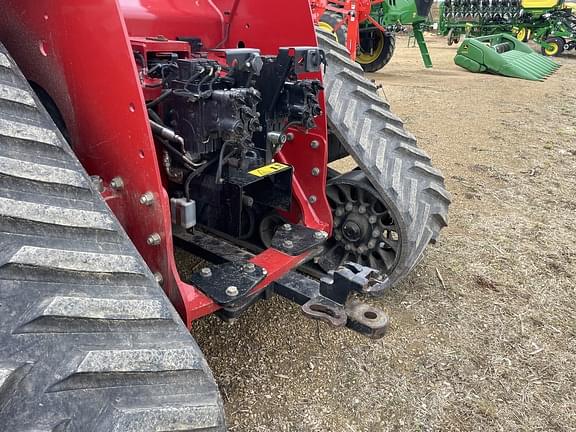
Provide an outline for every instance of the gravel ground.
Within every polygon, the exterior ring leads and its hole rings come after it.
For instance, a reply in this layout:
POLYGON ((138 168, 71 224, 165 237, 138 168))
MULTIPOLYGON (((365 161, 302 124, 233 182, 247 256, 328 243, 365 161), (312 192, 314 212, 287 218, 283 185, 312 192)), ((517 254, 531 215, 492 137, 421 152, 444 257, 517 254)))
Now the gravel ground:
MULTIPOLYGON (((280 298, 260 303, 231 325, 211 316, 199 321, 192 330, 208 359, 223 392, 231 431, 471 431, 576 431, 576 310, 574 296, 576 261, 576 123, 576 56, 565 55, 559 60, 564 66, 545 82, 531 82, 495 76, 470 74, 451 63, 457 48, 445 46, 445 40, 429 37, 434 70, 422 69, 417 48, 407 48, 407 39, 399 38, 397 52, 389 67, 370 77, 380 82, 395 112, 400 115, 446 176, 448 188, 453 195, 449 227, 408 279, 374 302, 389 313, 392 325, 386 338, 374 342, 346 330, 335 331, 303 317, 298 307, 280 298)), ((344 160, 337 167, 349 170, 354 164, 344 160)))

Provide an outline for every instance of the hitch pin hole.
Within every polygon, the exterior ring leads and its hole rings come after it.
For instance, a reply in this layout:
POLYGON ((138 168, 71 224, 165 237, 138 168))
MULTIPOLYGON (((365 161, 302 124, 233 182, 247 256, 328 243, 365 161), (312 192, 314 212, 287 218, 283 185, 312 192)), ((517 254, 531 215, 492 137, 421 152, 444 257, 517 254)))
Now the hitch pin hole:
POLYGON ((374 320, 378 318, 378 314, 376 312, 372 311, 367 311, 365 312, 364 313, 364 317, 370 320, 374 320))
POLYGON ((317 304, 314 304, 310 306, 310 310, 317 312, 323 313, 330 316, 335 318, 336 317, 336 313, 330 308, 326 306, 317 304))

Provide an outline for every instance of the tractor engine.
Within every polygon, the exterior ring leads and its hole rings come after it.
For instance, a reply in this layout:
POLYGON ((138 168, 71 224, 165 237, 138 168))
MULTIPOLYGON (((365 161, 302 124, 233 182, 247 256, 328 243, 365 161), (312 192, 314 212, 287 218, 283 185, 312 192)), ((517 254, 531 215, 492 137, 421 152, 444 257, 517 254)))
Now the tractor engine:
POLYGON ((274 157, 291 138, 288 128, 312 129, 316 126, 314 118, 321 113, 318 96, 322 86, 318 80, 299 80, 298 74, 318 71, 324 61, 323 53, 316 48, 281 48, 277 56, 261 56, 258 50, 243 48, 200 52, 201 44, 198 40, 167 41, 161 38, 150 39, 134 38, 132 45, 147 105, 151 128, 156 140, 172 206, 173 221, 189 229, 197 223, 207 228, 241 239, 252 238, 260 220, 272 212, 289 210, 291 203, 292 167, 274 161, 274 157))

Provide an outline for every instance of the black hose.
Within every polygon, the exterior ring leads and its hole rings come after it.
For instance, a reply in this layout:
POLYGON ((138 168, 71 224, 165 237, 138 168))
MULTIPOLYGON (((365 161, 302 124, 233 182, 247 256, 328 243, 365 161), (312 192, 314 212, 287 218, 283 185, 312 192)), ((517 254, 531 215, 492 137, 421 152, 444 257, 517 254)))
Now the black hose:
POLYGON ((147 108, 153 108, 168 97, 170 95, 174 92, 173 91, 172 89, 168 89, 163 92, 162 93, 159 97, 150 102, 146 103, 147 108))
POLYGON ((192 180, 197 177, 204 172, 207 168, 215 163, 218 159, 214 158, 199 168, 190 173, 186 180, 184 187, 185 194, 187 201, 190 201, 190 190, 189 190, 192 180))
MULTIPOLYGON (((232 144, 232 142, 228 141, 223 144, 221 149, 220 152, 218 160, 218 167, 216 173, 216 184, 220 184, 221 174, 222 176, 222 171, 224 163, 224 154, 226 147, 230 144, 232 144)), ((229 157, 230 155, 226 156, 229 157)))

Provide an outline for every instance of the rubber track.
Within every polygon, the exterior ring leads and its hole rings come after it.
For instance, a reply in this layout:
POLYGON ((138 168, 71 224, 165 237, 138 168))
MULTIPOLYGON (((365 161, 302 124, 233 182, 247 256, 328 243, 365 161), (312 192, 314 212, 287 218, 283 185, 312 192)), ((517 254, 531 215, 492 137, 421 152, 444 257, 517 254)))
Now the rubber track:
POLYGON ((389 208, 397 208, 396 216, 400 223, 402 241, 402 251, 397 265, 384 284, 384 288, 395 284, 408 274, 421 257, 429 242, 437 239, 441 229, 447 225, 448 207, 451 201, 450 194, 446 191, 442 174, 432 166, 430 157, 422 150, 417 147, 415 137, 404 129, 402 121, 390 111, 389 104, 378 95, 376 86, 365 78, 361 67, 350 59, 347 49, 319 30, 318 35, 319 46, 325 51, 328 64, 324 79, 327 113, 330 128, 364 172, 377 190, 388 203, 389 208))
POLYGON ((142 432, 171 431, 225 431, 222 403, 214 380, 200 350, 132 244, 97 192, 93 191, 89 178, 3 46, 0 43, 0 431, 80 432, 95 431, 142 432))

